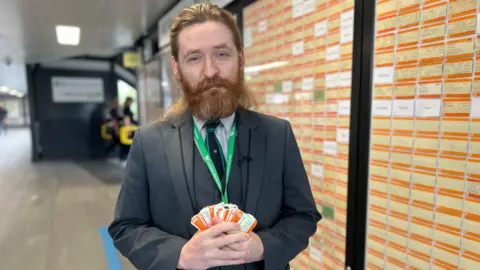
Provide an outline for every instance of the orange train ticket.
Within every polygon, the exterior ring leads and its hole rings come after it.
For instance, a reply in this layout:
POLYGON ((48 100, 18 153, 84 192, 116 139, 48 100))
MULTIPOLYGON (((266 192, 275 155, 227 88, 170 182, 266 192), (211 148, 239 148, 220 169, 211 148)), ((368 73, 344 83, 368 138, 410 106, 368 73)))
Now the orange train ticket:
POLYGON ((196 228, 201 231, 205 230, 213 226, 213 218, 216 217, 222 218, 221 219, 226 222, 234 222, 240 224, 240 230, 244 232, 250 233, 257 225, 257 221, 251 214, 245 213, 241 210, 237 206, 233 204, 229 204, 219 203, 220 204, 208 206, 201 209, 199 213, 192 217, 191 224, 196 228))

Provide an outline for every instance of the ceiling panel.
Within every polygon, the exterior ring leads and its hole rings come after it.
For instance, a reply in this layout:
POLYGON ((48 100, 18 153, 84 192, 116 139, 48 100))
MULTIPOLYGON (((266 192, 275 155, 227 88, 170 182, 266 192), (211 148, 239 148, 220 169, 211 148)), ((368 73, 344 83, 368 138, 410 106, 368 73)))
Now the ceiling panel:
POLYGON ((153 25, 161 14, 177 0, 40 0, 0 0, 0 86, 4 85, 24 91, 26 87, 25 82, 24 63, 31 63, 55 60, 66 57, 82 55, 112 55, 122 48, 132 46, 135 40, 143 34, 149 26, 153 25), (67 25, 73 25, 81 27, 81 40, 79 46, 61 46, 56 42, 55 26, 60 24, 67 25), (11 59, 10 65, 6 65, 5 59, 11 59))

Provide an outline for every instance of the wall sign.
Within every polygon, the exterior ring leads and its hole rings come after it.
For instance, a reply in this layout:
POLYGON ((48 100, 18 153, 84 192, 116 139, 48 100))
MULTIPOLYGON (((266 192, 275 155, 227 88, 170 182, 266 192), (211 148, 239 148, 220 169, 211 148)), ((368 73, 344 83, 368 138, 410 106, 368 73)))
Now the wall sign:
POLYGON ((52 85, 52 96, 53 102, 60 103, 100 103, 104 102, 104 84, 103 79, 99 78, 90 78, 68 77, 52 77, 51 83, 52 85))

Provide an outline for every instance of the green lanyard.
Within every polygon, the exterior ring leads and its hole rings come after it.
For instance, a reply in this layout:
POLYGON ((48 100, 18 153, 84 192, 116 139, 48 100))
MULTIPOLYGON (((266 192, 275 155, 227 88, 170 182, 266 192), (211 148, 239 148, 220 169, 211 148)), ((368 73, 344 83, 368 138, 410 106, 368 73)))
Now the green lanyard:
POLYGON ((228 154, 226 170, 225 179, 226 179, 225 190, 226 191, 222 192, 222 186, 217 172, 212 160, 209 152, 206 148, 204 141, 198 128, 195 123, 193 123, 194 129, 194 138, 197 144, 202 157, 208 168, 221 194, 223 204, 224 203, 228 203, 228 199, 227 188, 232 164, 236 133, 236 126, 234 122, 231 132, 228 143, 228 154))

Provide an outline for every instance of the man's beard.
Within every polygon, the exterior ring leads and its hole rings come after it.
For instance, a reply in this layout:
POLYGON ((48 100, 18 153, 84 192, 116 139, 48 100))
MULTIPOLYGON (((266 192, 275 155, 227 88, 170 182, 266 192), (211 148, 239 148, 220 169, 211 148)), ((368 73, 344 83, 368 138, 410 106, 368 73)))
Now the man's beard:
POLYGON ((186 104, 193 115, 203 120, 219 119, 230 115, 235 112, 239 105, 239 99, 244 95, 246 90, 244 86, 243 74, 242 75, 240 69, 234 82, 216 75, 214 77, 203 79, 196 87, 192 87, 183 76, 180 72, 180 81, 182 85, 186 104))

